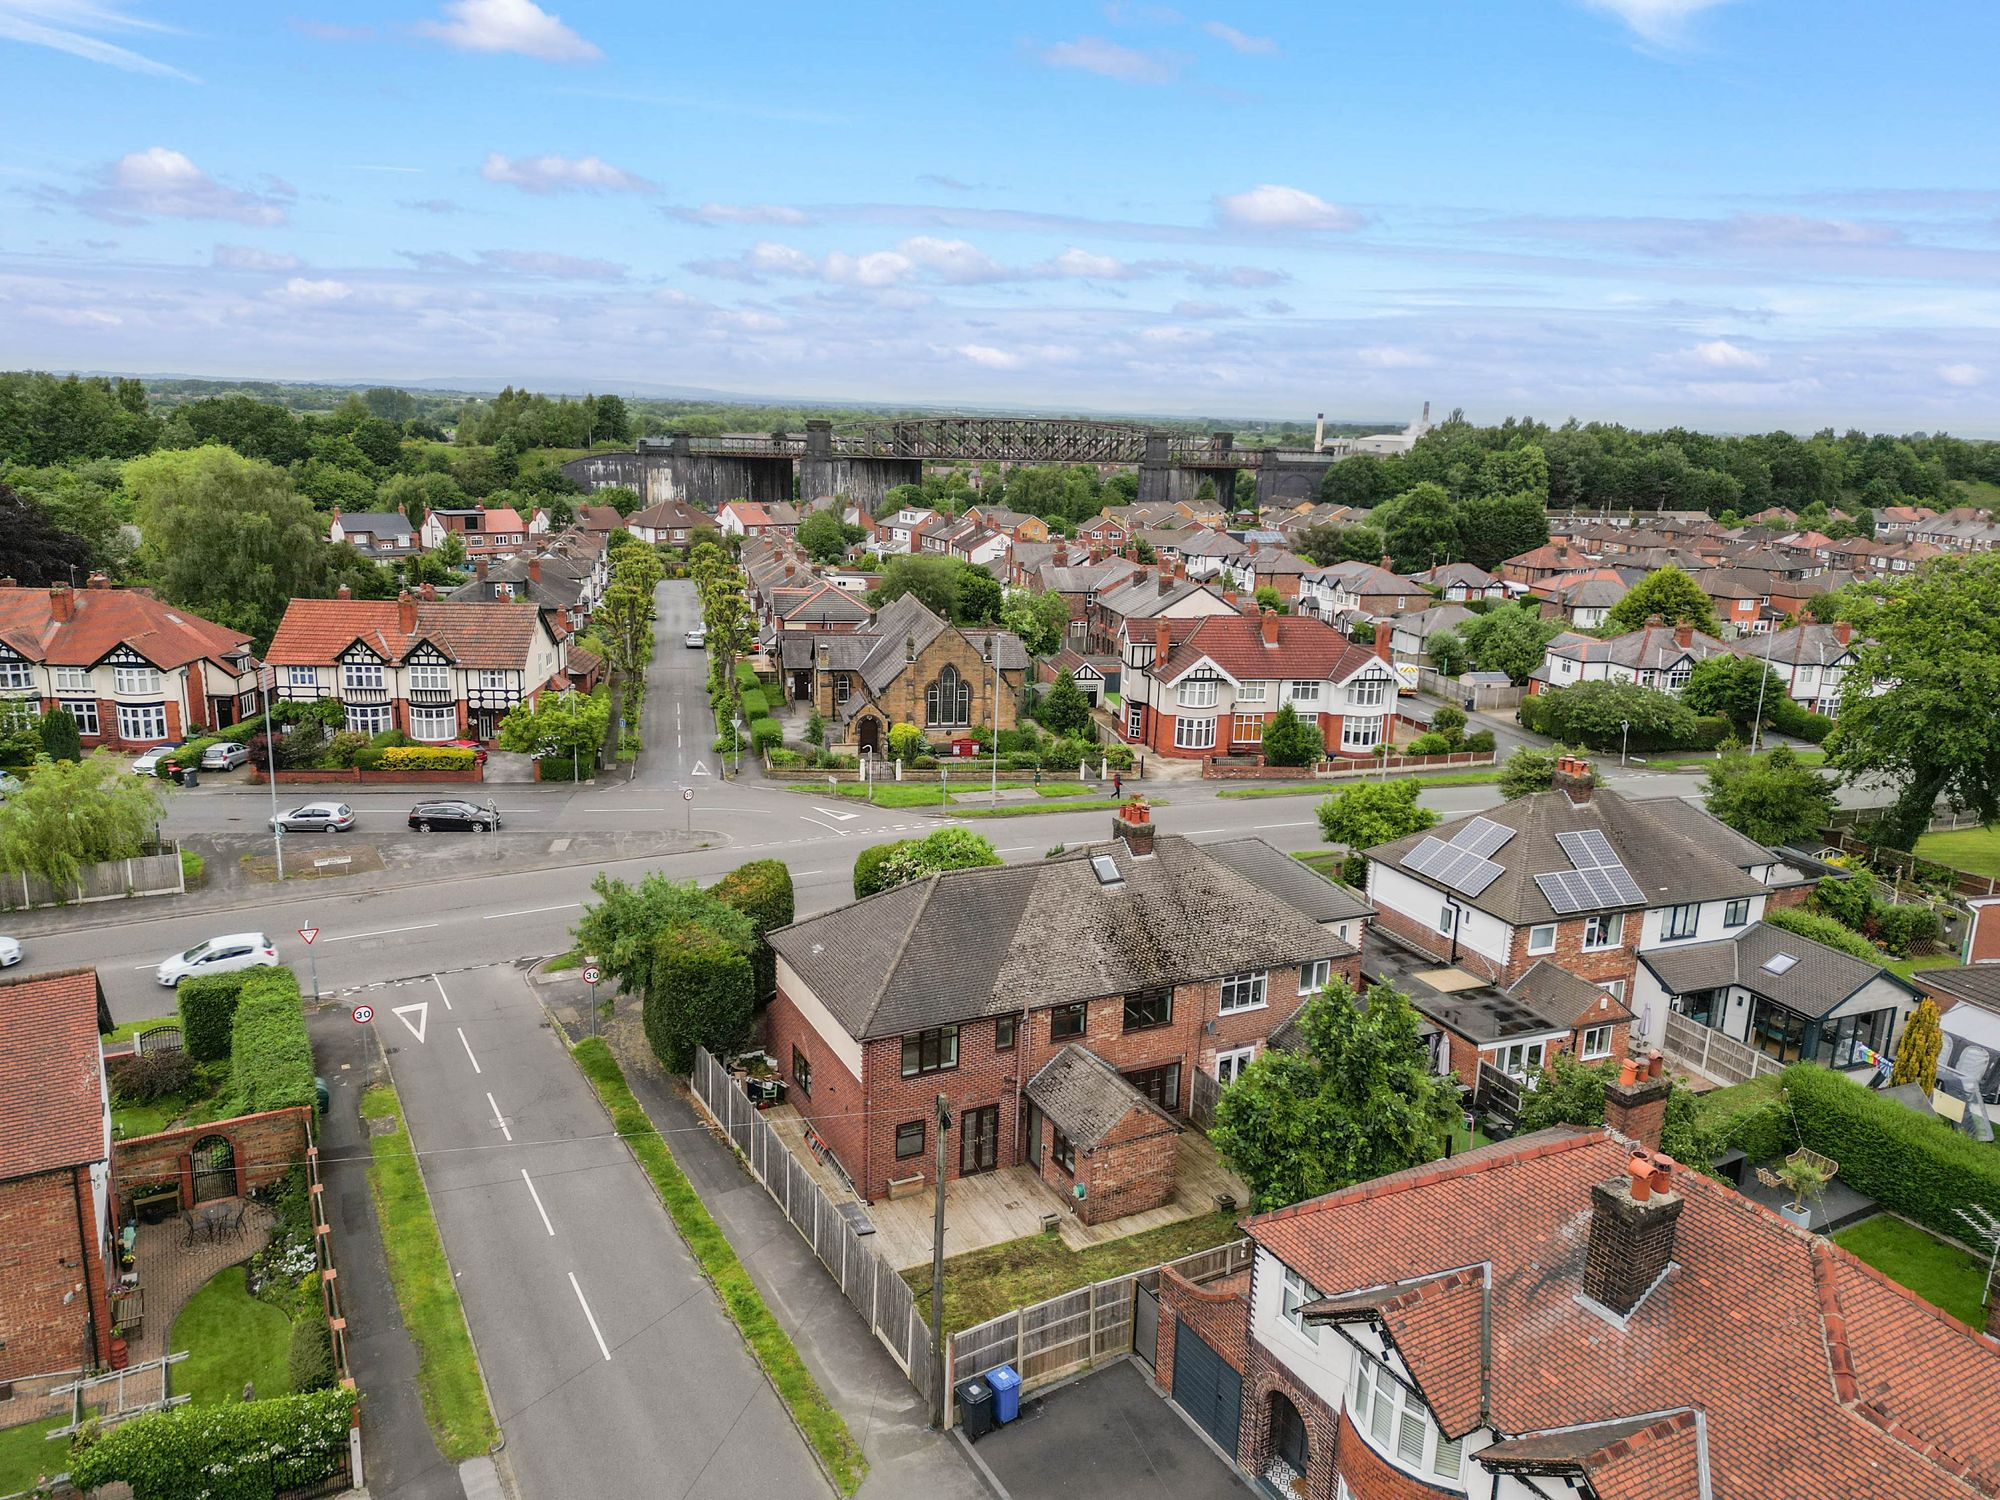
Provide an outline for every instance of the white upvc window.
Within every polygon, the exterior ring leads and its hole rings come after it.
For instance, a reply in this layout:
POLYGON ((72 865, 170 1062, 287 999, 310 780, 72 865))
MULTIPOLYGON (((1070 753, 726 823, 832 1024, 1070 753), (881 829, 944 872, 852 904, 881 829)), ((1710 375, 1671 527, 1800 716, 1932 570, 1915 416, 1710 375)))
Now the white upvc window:
POLYGON ((348 690, 382 690, 385 685, 384 669, 380 662, 349 662, 343 664, 342 675, 343 687, 348 690))
POLYGON ((1260 704, 1268 701, 1270 683, 1262 680, 1241 682, 1236 689, 1235 698, 1238 705, 1255 703, 1260 704))
POLYGON ((481 669, 479 675, 479 685, 482 690, 505 690, 511 686, 512 673, 505 670, 481 669))
POLYGON ((1220 1052, 1216 1055, 1216 1075, 1219 1083, 1225 1087, 1237 1080, 1255 1058, 1256 1048, 1252 1045, 1220 1052))
POLYGON ((1305 1324, 1300 1310, 1303 1305, 1318 1300, 1320 1294, 1296 1272, 1287 1267, 1282 1271, 1280 1317, 1309 1342, 1315 1344, 1319 1342, 1320 1330, 1318 1326, 1305 1324))
POLYGON ((375 705, 351 705, 346 708, 345 726, 347 730, 371 735, 384 732, 392 728, 392 709, 388 704, 375 705))
POLYGON ((100 734, 99 706, 95 699, 62 700, 59 706, 68 711, 76 721, 80 735, 95 737, 100 734))
POLYGON ((1215 706, 1218 700, 1218 680, 1211 678, 1188 679, 1180 683, 1177 700, 1180 707, 1205 708, 1215 706))
POLYGON ((447 691, 450 686, 450 668, 444 664, 420 663, 409 666, 409 686, 414 691, 447 691))
POLYGON ((1317 706, 1321 698, 1321 683, 1317 681, 1294 681, 1288 684, 1288 701, 1297 706, 1317 706))
POLYGON ((1342 720, 1341 743, 1343 749, 1371 749, 1383 740, 1383 719, 1378 716, 1358 717, 1344 716, 1342 720))
POLYGON ((121 739, 130 742, 158 741, 167 738, 167 724, 164 704, 129 705, 121 704, 118 709, 119 733, 121 739))
POLYGON ((1351 705, 1361 707, 1375 707, 1383 704, 1388 685, 1385 677, 1371 676, 1350 683, 1347 688, 1347 699, 1351 705))
POLYGON ((1531 955, 1542 955, 1554 952, 1557 944, 1558 925, 1554 923, 1531 925, 1527 942, 1527 952, 1531 955))
POLYGON ((77 693, 90 691, 90 674, 87 668, 71 666, 56 668, 54 674, 54 685, 58 693, 77 693))
POLYGON ((1299 995, 1304 996, 1316 995, 1327 987, 1331 976, 1331 959, 1318 959, 1299 966, 1299 995))
POLYGON ((1213 748, 1216 742, 1216 720, 1212 717, 1196 719, 1177 718, 1175 722, 1175 744, 1177 748, 1189 748, 1202 749, 1213 748))
POLYGON ((151 667, 116 667, 114 671, 114 691, 120 695, 139 695, 162 692, 162 679, 159 670, 151 667))
POLYGON ((1506 1045, 1496 1050, 1495 1057, 1496 1066, 1513 1078, 1524 1079, 1532 1072, 1541 1068, 1545 1063, 1546 1041, 1506 1045))
POLYGON ((317 669, 312 666, 293 665, 287 668, 287 685, 294 687, 313 687, 317 685, 317 669))
POLYGON ((1610 1056, 1612 1047, 1613 1026, 1606 1024, 1584 1029, 1582 1040, 1581 1057, 1584 1061, 1598 1060, 1610 1056))
POLYGON ((33 675, 31 666, 26 660, 0 660, 0 690, 17 690, 30 688, 33 684, 33 675))
POLYGON ((1453 1490, 1462 1490, 1462 1440, 1446 1440, 1417 1393, 1392 1374, 1382 1362, 1357 1350, 1355 1356, 1355 1378, 1350 1389, 1349 1414, 1354 1428, 1382 1458, 1394 1466, 1453 1490))
POLYGON ((435 743, 457 738, 458 723, 456 709, 452 707, 434 707, 412 706, 410 710, 411 737, 419 742, 435 743))
POLYGON ((1268 973, 1260 969, 1226 976, 1221 981, 1219 1008, 1221 1014, 1230 1014, 1261 1008, 1266 1004, 1268 973))
POLYGON ((1582 947, 1584 951, 1596 951, 1617 947, 1622 940, 1623 912, 1594 914, 1586 919, 1582 947))

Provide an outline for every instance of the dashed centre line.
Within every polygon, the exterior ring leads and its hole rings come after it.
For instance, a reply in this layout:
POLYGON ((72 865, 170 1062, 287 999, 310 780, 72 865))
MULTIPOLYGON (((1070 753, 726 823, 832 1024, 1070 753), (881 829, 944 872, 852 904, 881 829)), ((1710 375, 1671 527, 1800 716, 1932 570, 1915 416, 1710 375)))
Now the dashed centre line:
POLYGON ((604 1359, 608 1362, 612 1357, 598 1324, 586 1300, 573 1271, 568 1273, 571 1284, 604 1359))
POLYGON ((465 1034, 461 1028, 455 1028, 469 1060, 474 1068, 475 1074, 479 1074, 483 1072, 465 1034))
POLYGON ((555 1232, 551 1221, 527 1170, 523 1167, 521 1174, 548 1234, 553 1237, 555 1232))

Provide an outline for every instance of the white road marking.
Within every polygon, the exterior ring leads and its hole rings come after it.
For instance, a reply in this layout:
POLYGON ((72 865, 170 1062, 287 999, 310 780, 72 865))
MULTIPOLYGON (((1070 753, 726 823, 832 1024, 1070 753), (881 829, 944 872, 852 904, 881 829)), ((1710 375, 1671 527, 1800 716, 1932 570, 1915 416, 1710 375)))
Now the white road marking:
POLYGON ((1314 825, 1304 822, 1295 821, 1282 823, 1273 823, 1253 826, 1256 831, 1291 828, 1314 825))
POLYGON ((854 813, 815 805, 815 811, 824 814, 838 822, 853 821, 860 816, 854 813))
POLYGON ((1026 846, 1011 846, 995 851, 1002 854, 1013 852, 1025 852, 1035 847, 1031 844, 1026 846))
POLYGON ((583 1294, 573 1271, 568 1274, 574 1290, 602 1354, 607 1362, 611 1360, 611 1353, 583 1294))
POLYGON ((439 976, 433 974, 432 979, 438 990, 445 1007, 449 1013, 453 1008, 439 976))
POLYGON ((1189 837, 1210 835, 1229 831, 1222 829, 1205 829, 1203 830, 1187 830, 1183 836, 1189 837))
POLYGON ((456 1029, 468 1057, 472 1064, 476 1075, 483 1072, 461 1027, 456 1029))
POLYGON ((527 1169, 523 1168, 521 1173, 548 1234, 553 1237, 555 1232, 545 1208, 533 1183, 529 1176, 527 1169))
POLYGON ((392 1012, 406 1027, 420 1044, 424 1042, 427 1026, 428 1002, 418 1002, 412 1004, 393 1008, 392 1012), (414 1023, 410 1020, 410 1012, 415 1012, 417 1017, 414 1023))
POLYGON ((492 1094, 489 1090, 486 1094, 496 1122, 500 1127, 506 1140, 511 1143, 511 1131, 500 1112, 492 1094))
POLYGON ((819 875, 826 872, 819 870, 810 871, 794 872, 794 878, 804 878, 819 875))
POLYGON ((582 903, 566 903, 556 905, 510 912, 484 915, 482 920, 496 920, 578 908, 582 903))
POLYGON ((438 927, 440 923, 432 922, 409 926, 361 933, 324 937, 322 941, 330 943, 375 937, 438 927))
POLYGON ((832 824, 827 823, 822 820, 805 815, 801 815, 803 820, 829 830, 837 834, 844 834, 844 830, 832 824))

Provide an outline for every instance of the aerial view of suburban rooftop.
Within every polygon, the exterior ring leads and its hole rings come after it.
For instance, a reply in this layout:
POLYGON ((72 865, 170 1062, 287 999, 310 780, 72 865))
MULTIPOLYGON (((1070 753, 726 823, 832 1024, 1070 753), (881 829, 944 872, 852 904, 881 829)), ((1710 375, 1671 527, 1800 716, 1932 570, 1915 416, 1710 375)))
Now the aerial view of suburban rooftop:
POLYGON ((1996 1500, 2000 1479, 2000 137, 1986 108, 2000 11, 1955 0, 1487 0, 1481 4, 1081 1, 702 10, 619 0, 0 0, 0 1438, 0 1500, 1996 1500))

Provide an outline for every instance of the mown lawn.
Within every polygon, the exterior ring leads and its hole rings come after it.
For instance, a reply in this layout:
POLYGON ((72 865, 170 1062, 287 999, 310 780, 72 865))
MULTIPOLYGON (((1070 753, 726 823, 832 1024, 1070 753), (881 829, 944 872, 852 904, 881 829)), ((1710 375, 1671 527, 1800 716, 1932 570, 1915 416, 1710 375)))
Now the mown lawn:
MULTIPOLYGON (((1209 1214, 1077 1251, 1070 1249, 1056 1233, 1031 1236, 959 1255, 945 1261, 944 1324, 953 1333, 1019 1308, 1104 1279, 1147 1268, 1241 1238, 1237 1212, 1209 1214)), ((929 1319, 930 1270, 926 1265, 902 1273, 918 1296, 919 1310, 929 1319)))
MULTIPOLYGON (((845 783, 835 789, 838 796, 855 800, 871 800, 874 806, 891 809, 951 805, 952 797, 992 790, 991 782, 980 778, 975 768, 953 783, 878 783, 872 789, 865 785, 845 783)), ((1085 796, 1096 789, 1080 783, 1047 781, 1038 786, 1015 778, 1003 778, 999 784, 1000 791, 1033 789, 1042 798, 1059 799, 1085 796)))
POLYGON ((1976 874, 1991 877, 2000 876, 2000 825, 1988 825, 1983 827, 1925 834, 1918 840, 1914 851, 1919 857, 1976 874))
POLYGON ((1986 1267, 1973 1257, 1901 1219, 1883 1213, 1833 1235, 1836 1243, 1927 1301, 1976 1328, 1983 1327, 1982 1293, 1986 1267))
POLYGON ((188 1358, 171 1368, 174 1394, 187 1394, 198 1404, 241 1400, 246 1383, 252 1386, 257 1399, 283 1395, 291 1390, 286 1358, 292 1323, 283 1310, 249 1295, 244 1265, 226 1267, 200 1289, 174 1320, 169 1347, 190 1352, 188 1358))
POLYGON ((40 1477, 67 1471, 69 1446, 66 1442, 49 1440, 44 1434, 63 1423, 63 1417, 0 1430, 0 1494, 10 1495, 29 1490, 40 1477))
POLYGON ((1272 797, 1313 795, 1328 796, 1363 779, 1414 779, 1424 788, 1491 784, 1499 780, 1498 769, 1426 773, 1410 772, 1393 772, 1386 778, 1371 774, 1368 778, 1346 776, 1268 786, 1226 788, 1217 793, 1218 799, 1252 799, 1272 797))

